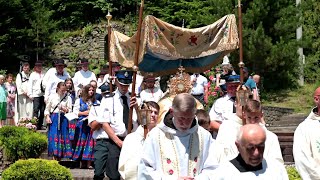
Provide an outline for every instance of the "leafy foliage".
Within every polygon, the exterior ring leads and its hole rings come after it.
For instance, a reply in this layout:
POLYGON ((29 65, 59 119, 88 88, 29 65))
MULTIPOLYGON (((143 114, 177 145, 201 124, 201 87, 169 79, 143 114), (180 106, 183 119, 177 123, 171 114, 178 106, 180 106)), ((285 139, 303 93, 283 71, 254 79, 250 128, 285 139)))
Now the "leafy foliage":
POLYGON ((26 128, 24 127, 20 127, 6 126, 0 129, 0 145, 4 147, 5 151, 5 154, 9 160, 14 162, 15 161, 22 158, 26 159, 29 158, 36 158, 40 157, 41 153, 47 148, 47 136, 36 132, 30 131, 26 128))
POLYGON ((5 180, 21 180, 25 179, 42 180, 47 180, 51 179, 60 180, 72 180, 72 176, 70 170, 65 167, 61 166, 58 162, 53 160, 35 159, 29 159, 27 160, 20 160, 11 165, 10 167, 3 172, 2 177, 5 180))

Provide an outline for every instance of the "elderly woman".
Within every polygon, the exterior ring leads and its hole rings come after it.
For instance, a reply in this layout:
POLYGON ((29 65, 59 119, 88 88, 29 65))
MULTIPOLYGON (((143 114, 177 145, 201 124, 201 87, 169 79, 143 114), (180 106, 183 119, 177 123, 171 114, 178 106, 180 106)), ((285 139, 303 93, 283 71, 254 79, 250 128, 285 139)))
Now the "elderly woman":
POLYGON ((7 102, 7 124, 10 125, 14 125, 15 123, 13 117, 14 119, 15 111, 15 106, 16 90, 16 86, 14 82, 13 81, 13 75, 11 74, 7 74, 6 79, 5 86, 8 93, 7 102))

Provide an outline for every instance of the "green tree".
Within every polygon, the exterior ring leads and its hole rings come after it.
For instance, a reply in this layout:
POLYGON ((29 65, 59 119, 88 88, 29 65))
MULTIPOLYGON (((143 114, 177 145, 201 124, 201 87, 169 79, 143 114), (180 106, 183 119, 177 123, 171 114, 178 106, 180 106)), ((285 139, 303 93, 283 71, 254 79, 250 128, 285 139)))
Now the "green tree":
POLYGON ((302 24, 303 34, 302 39, 303 37, 303 45, 305 57, 305 69, 304 67, 305 77, 307 82, 312 82, 312 83, 319 80, 320 76, 320 67, 319 69, 320 61, 320 29, 319 25, 320 19, 320 2, 315 0, 302 0, 301 3, 302 24))

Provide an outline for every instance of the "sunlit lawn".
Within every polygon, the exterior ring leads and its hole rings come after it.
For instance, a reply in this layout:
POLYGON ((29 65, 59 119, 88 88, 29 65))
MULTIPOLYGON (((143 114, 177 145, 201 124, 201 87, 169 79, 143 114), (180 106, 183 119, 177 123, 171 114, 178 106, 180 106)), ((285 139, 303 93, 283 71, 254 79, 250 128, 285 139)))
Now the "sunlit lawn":
POLYGON ((306 84, 306 85, 297 89, 289 90, 281 90, 275 93, 275 92, 270 93, 266 92, 263 96, 262 94, 262 99, 263 105, 268 106, 285 107, 289 108, 293 108, 295 111, 295 113, 303 113, 308 114, 313 106, 314 106, 313 100, 313 96, 314 90, 320 85, 314 84, 306 84))

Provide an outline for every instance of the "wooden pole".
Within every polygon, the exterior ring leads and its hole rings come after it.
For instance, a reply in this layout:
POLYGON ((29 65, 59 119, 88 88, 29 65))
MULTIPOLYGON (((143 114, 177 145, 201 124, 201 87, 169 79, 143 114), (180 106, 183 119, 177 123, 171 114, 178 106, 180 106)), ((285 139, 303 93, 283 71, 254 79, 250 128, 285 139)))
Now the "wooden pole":
MULTIPOLYGON (((244 82, 244 74, 243 69, 245 64, 243 62, 243 52, 242 35, 242 13, 241 4, 241 0, 238 0, 238 14, 239 22, 238 26, 239 34, 239 60, 240 76, 240 89, 242 89, 242 85, 244 82)), ((242 122, 244 126, 245 124, 244 114, 243 110, 244 106, 242 104, 242 122)), ((238 103, 240 103, 239 101, 238 103)))
POLYGON ((111 54, 110 51, 110 47, 111 31, 111 25, 110 21, 112 17, 112 16, 108 10, 108 15, 107 13, 106 17, 108 21, 107 27, 108 35, 107 43, 108 49, 107 48, 108 55, 109 67, 108 72, 109 70, 109 79, 110 93, 114 92, 113 91, 112 82, 112 75, 113 77, 112 70, 112 63, 110 55, 111 54))
POLYGON ((238 0, 238 14, 239 22, 238 26, 239 32, 239 59, 240 63, 239 61, 240 75, 240 80, 241 84, 243 84, 244 78, 243 67, 244 69, 243 57, 243 53, 242 36, 242 15, 241 4, 241 0, 238 0))
MULTIPOLYGON (((139 18, 137 31, 136 42, 136 47, 134 63, 133 72, 133 79, 132 84, 131 97, 135 97, 136 96, 135 91, 136 79, 136 75, 138 70, 138 66, 139 52, 140 44, 141 28, 142 24, 144 0, 141 0, 140 8, 139 13, 139 18)), ((133 107, 130 107, 129 115, 128 126, 128 134, 131 133, 132 127, 132 121, 133 107)))

